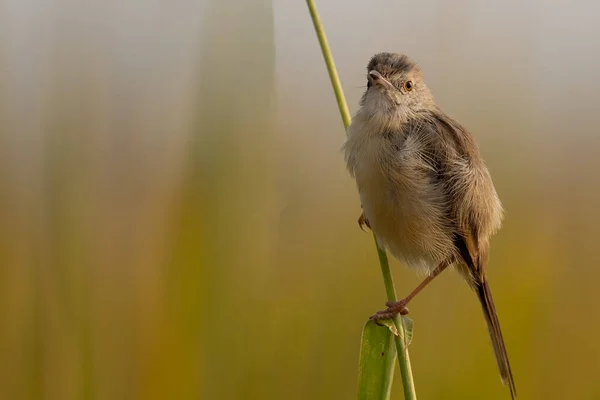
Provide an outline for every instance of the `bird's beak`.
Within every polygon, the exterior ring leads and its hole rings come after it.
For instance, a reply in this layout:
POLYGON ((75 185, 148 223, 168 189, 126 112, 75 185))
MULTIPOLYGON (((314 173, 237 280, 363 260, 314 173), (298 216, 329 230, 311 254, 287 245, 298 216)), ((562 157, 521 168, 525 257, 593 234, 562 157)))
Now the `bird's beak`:
POLYGON ((380 86, 387 89, 393 89, 394 87, 391 83, 384 78, 379 72, 375 70, 371 70, 368 74, 371 80, 375 85, 380 86))

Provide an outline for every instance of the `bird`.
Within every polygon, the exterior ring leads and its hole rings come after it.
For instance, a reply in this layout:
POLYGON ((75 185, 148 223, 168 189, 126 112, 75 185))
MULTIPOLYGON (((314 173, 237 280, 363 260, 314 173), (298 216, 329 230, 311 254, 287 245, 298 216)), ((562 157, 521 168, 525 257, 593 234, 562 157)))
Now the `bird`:
POLYGON ((425 82, 421 68, 408 55, 383 52, 374 55, 367 64, 367 87, 360 101, 360 106, 347 130, 347 138, 342 148, 349 173, 356 181, 362 209, 358 222, 361 227, 368 226, 374 234, 380 247, 388 251, 403 264, 426 274, 425 280, 406 297, 399 301, 386 303, 387 309, 377 312, 370 319, 378 320, 408 313, 407 305, 424 287, 449 266, 453 266, 476 293, 482 308, 502 381, 509 388, 512 400, 516 397, 516 388, 498 317, 486 273, 489 254, 490 238, 501 227, 504 211, 490 174, 472 134, 457 121, 440 109, 425 82))

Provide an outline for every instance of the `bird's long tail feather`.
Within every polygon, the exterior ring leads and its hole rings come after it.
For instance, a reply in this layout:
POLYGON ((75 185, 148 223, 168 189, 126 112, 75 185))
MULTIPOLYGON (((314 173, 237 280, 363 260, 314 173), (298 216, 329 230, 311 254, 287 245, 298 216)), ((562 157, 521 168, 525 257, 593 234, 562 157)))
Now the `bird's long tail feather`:
POLYGON ((515 385, 500 325, 493 300, 491 291, 485 276, 475 284, 475 290, 480 301, 489 332, 496 359, 503 383, 509 387, 512 399, 514 400, 516 396, 516 392, 515 385))

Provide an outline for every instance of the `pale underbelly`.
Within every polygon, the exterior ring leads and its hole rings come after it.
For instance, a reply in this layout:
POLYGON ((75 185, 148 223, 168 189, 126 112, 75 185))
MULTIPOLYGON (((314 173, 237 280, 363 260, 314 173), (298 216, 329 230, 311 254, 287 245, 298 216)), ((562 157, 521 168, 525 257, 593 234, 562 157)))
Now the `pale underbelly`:
POLYGON ((442 262, 452 257, 454 249, 452 234, 445 219, 444 211, 435 204, 427 201, 421 193, 411 191, 409 187, 391 193, 388 182, 373 180, 364 180, 360 183, 358 179, 360 196, 364 214, 367 219, 381 246, 387 250, 402 263, 412 268, 423 269, 431 271, 442 262))

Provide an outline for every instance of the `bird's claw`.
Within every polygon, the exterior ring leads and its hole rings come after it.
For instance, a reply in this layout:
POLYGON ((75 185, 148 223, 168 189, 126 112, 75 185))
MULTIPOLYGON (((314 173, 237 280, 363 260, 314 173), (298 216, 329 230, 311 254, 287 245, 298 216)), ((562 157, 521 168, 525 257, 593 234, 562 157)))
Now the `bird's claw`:
POLYGON ((369 221, 365 218, 364 213, 362 213, 358 219, 358 222, 360 229, 366 232, 368 231, 364 229, 365 224, 369 229, 371 229, 369 221))
POLYGON ((368 319, 376 321, 380 320, 389 319, 393 318, 396 314, 404 315, 408 314, 409 311, 404 300, 393 302, 386 302, 387 309, 379 311, 368 319))

